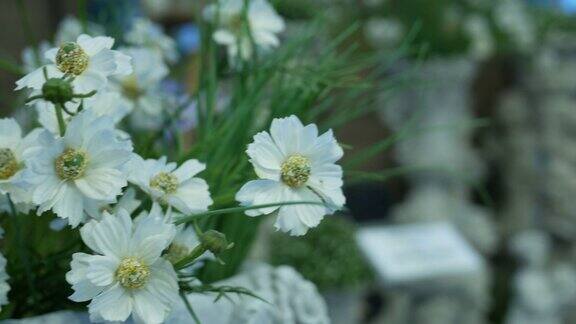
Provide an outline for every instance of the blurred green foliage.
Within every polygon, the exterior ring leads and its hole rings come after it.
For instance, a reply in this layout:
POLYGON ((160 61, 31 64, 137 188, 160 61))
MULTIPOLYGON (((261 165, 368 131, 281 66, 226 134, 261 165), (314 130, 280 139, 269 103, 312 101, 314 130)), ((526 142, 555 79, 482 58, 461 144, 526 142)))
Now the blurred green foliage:
POLYGON ((288 265, 293 267, 307 279, 313 282, 322 290, 356 288, 372 281, 373 275, 355 241, 356 228, 354 224, 342 216, 337 215, 327 217, 318 227, 311 230, 303 237, 292 237, 276 231, 271 237, 270 252, 270 262, 274 265, 288 265))

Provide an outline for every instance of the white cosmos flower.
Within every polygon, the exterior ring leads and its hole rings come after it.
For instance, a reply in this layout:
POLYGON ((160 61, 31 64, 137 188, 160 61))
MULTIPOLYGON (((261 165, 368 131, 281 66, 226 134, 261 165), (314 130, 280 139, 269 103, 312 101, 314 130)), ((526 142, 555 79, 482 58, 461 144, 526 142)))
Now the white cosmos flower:
MULTIPOLYGON (((89 98, 83 99, 83 110, 91 110, 96 116, 107 116, 111 118, 114 124, 119 123, 124 117, 130 113, 132 105, 124 100, 120 93, 112 91, 101 91, 89 98)), ((46 129, 58 136, 59 134, 59 128, 57 119, 55 106, 50 102, 42 100, 37 100, 34 105, 38 115, 38 122, 46 129)), ((67 102, 66 109, 75 114, 80 106, 80 102, 67 102)), ((64 118, 67 123, 73 117, 64 113, 64 118)))
POLYGON ((176 45, 176 42, 170 37, 166 35, 162 29, 162 27, 154 23, 150 20, 146 18, 136 18, 134 21, 129 31, 125 34, 124 38, 127 43, 135 46, 148 48, 159 52, 167 62, 172 63, 176 62, 179 56, 176 45))
POLYGON ((110 84, 110 89, 121 94, 122 98, 123 104, 129 106, 131 111, 134 110, 136 115, 144 115, 149 116, 155 120, 161 119, 163 110, 163 96, 160 90, 160 83, 168 74, 168 69, 159 53, 154 50, 143 48, 123 48, 122 52, 132 57, 133 71, 130 75, 116 76, 110 84))
POLYGON ((0 194, 10 194, 11 198, 14 203, 31 203, 31 197, 24 186, 23 176, 25 167, 24 158, 25 151, 37 145, 37 139, 42 130, 38 129, 23 137, 21 129, 18 123, 13 119, 10 118, 0 119, 0 194))
POLYGON ((7 262, 5 258, 1 253, 0 255, 0 312, 1 310, 1 306, 6 305, 10 302, 8 302, 8 297, 7 295, 10 290, 10 287, 7 281, 9 277, 6 271, 6 264, 7 262))
POLYGON ((274 119, 271 126, 270 132, 260 132, 254 136, 254 142, 249 145, 247 151, 256 173, 262 179, 250 181, 244 185, 236 195, 236 199, 244 206, 300 201, 324 203, 324 206, 309 204, 289 205, 245 211, 248 216, 256 216, 277 211, 278 215, 275 227, 285 232, 289 232, 293 235, 303 235, 311 228, 317 226, 325 215, 333 212, 344 205, 345 199, 341 188, 343 184, 342 177, 342 168, 335 163, 343 156, 343 151, 335 139, 331 130, 319 136, 316 125, 312 124, 304 126, 297 117, 291 116, 286 118, 274 119))
POLYGON ((67 219, 70 225, 75 227, 85 219, 85 206, 88 200, 113 201, 127 184, 127 173, 124 168, 132 156, 132 148, 130 142, 118 140, 116 131, 113 127, 113 121, 108 117, 98 117, 90 111, 84 111, 73 118, 68 125, 65 135, 61 138, 56 138, 46 130, 39 136, 40 146, 27 150, 25 158, 28 167, 23 177, 26 182, 30 184, 30 191, 32 195, 32 201, 39 206, 39 214, 51 209, 60 217, 67 219))
POLYGON ((285 24, 283 19, 266 0, 248 0, 247 18, 250 35, 247 34, 243 23, 244 0, 219 0, 218 4, 212 4, 206 7, 204 14, 205 19, 213 23, 217 23, 217 28, 213 35, 214 40, 218 43, 227 47, 229 56, 232 60, 240 55, 241 59, 249 59, 252 55, 251 37, 258 49, 267 50, 279 46, 279 41, 277 34, 284 30, 285 24))
POLYGON ((92 321, 126 321, 131 314, 136 321, 153 324, 163 322, 179 298, 178 294, 179 290, 176 273, 171 264, 160 255, 168 247, 176 232, 175 226, 169 223, 159 207, 155 204, 151 211, 133 221, 125 210, 121 210, 115 215, 105 214, 100 221, 93 220, 82 227, 80 231, 83 241, 96 254, 74 253, 71 268, 66 277, 74 292, 69 299, 78 302, 90 301, 88 308, 92 321))
POLYGON ((137 156, 130 165, 131 171, 129 180, 151 196, 154 200, 166 205, 172 206, 179 211, 187 215, 206 211, 212 203, 209 191, 208 185, 205 180, 194 176, 205 169, 205 165, 196 160, 188 160, 178 168, 176 163, 167 163, 166 156, 156 160, 151 159, 145 160, 137 156))
POLYGON ((111 49, 114 43, 114 38, 99 36, 94 38, 84 34, 79 36, 75 42, 70 42, 64 43, 58 48, 54 48, 46 52, 45 56, 51 63, 28 74, 16 82, 17 85, 16 90, 26 88, 30 88, 40 91, 45 81, 44 70, 45 67, 49 78, 60 78, 66 75, 74 76, 73 86, 76 93, 87 93, 94 90, 98 90, 105 87, 110 76, 117 75, 126 75, 132 72, 130 57, 117 51, 111 49))

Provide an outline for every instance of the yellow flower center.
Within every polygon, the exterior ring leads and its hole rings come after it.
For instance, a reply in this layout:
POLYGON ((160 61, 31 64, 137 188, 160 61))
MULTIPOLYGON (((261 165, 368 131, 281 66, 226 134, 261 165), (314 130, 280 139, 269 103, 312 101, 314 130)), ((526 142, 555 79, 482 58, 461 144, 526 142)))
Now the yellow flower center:
POLYGON ((123 81, 121 85, 122 87, 122 91, 123 95, 131 100, 135 100, 139 98, 143 93, 138 84, 137 80, 135 76, 129 76, 123 81))
POLYGON ((67 149, 55 160, 55 166, 57 175, 63 180, 75 180, 83 176, 85 171, 88 164, 88 158, 85 152, 73 149, 67 149))
POLYGON ((191 251, 186 247, 182 245, 178 244, 171 244, 165 256, 165 258, 173 264, 174 264, 181 260, 185 257, 189 255, 191 251))
POLYGON ((127 289, 136 289, 140 288, 144 286, 148 280, 150 275, 150 270, 148 266, 136 258, 132 257, 127 257, 122 260, 115 273, 116 278, 121 285, 123 287, 127 289))
POLYGON ((0 180, 5 180, 11 178, 20 168, 20 166, 11 150, 7 148, 0 148, 0 180))
POLYGON ((64 73, 69 74, 77 76, 84 72, 88 68, 89 59, 88 55, 84 51, 77 43, 71 42, 66 43, 62 44, 57 53, 56 58, 56 64, 59 70, 64 73))
POLYGON ((157 189, 167 194, 171 194, 176 192, 178 188, 178 179, 173 174, 165 172, 161 172, 152 178, 150 182, 150 187, 157 189))
POLYGON ((296 154, 291 156, 282 164, 281 169, 281 178, 284 183, 291 187, 300 187, 306 184, 310 176, 311 172, 311 165, 309 159, 299 154, 296 154))

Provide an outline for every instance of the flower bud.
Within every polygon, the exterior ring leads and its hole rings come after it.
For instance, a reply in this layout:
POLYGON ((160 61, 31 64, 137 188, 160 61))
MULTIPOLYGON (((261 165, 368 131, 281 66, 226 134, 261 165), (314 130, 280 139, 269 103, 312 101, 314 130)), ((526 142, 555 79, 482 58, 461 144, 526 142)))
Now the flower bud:
POLYGON ((44 84, 42 88, 42 94, 44 99, 55 104, 64 104, 67 102, 72 100, 73 96, 73 90, 72 86, 69 82, 62 79, 52 78, 47 80, 44 84))
POLYGON ((203 246, 208 250, 217 255, 233 247, 235 243, 228 243, 226 236, 222 233, 214 230, 208 230, 199 237, 200 241, 203 246))

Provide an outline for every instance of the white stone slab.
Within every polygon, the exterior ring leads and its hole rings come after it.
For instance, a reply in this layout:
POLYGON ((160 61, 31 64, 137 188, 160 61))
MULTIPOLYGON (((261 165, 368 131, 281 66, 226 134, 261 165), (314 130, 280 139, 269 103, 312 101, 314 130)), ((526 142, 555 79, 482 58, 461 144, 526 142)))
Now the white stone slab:
POLYGON ((360 229, 357 235, 357 239, 361 249, 369 260, 376 272, 385 284, 395 285, 459 275, 466 275, 483 272, 483 259, 468 243, 450 223, 444 222, 435 222, 431 223, 387 226, 374 226, 360 229))

